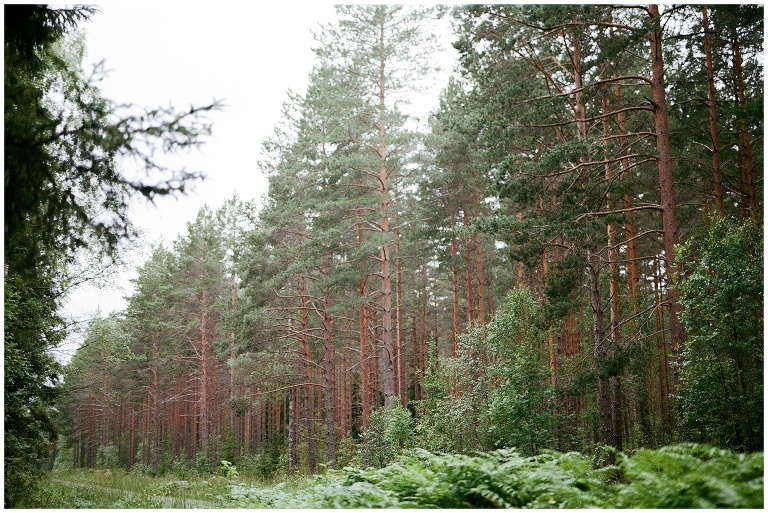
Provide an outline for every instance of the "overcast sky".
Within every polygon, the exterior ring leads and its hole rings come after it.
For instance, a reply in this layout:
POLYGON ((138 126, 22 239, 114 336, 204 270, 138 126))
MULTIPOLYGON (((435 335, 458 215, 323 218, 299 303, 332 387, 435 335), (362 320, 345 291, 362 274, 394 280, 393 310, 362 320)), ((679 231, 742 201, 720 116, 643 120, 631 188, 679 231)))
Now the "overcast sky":
MULTIPOLYGON (((91 318, 98 309, 102 315, 125 308, 124 296, 130 292, 130 279, 146 257, 149 244, 161 240, 171 243, 205 204, 215 209, 236 192, 244 200, 260 199, 266 192, 267 177, 256 167, 261 143, 272 134, 289 90, 304 92, 315 59, 312 48, 316 45, 312 34, 322 24, 335 20, 335 10, 329 2, 279 2, 267 4, 223 1, 217 4, 195 2, 105 3, 91 21, 81 25, 86 34, 87 50, 84 66, 86 70, 104 59, 109 74, 99 85, 105 97, 119 103, 128 102, 145 107, 173 106, 182 109, 222 99, 225 108, 210 115, 214 132, 201 149, 180 154, 174 161, 190 170, 202 171, 208 177, 188 195, 174 199, 159 199, 155 206, 137 201, 132 218, 144 233, 144 242, 131 257, 133 264, 115 275, 108 287, 82 286, 72 294, 65 307, 65 313, 81 319, 91 318)), ((431 107, 437 105, 437 90, 424 100, 431 107)), ((64 359, 72 349, 71 344, 62 355, 64 359)))

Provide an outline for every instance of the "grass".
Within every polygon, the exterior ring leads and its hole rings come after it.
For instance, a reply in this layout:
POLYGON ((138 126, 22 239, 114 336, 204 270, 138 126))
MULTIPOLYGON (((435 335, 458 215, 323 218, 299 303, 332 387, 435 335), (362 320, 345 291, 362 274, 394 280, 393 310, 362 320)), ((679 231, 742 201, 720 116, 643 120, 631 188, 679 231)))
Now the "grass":
POLYGON ((41 483, 37 496, 27 504, 22 504, 21 507, 55 509, 155 509, 167 507, 163 502, 144 495, 126 491, 115 493, 108 492, 98 489, 85 486, 75 486, 61 483, 49 478, 41 483))
MULTIPOLYGON (((99 469, 76 469, 51 472, 42 483, 38 495, 22 506, 31 508, 80 509, 132 509, 181 508, 191 506, 197 509, 218 508, 235 505, 234 499, 240 489, 257 490, 270 490, 277 482, 265 482, 257 477, 245 476, 229 479, 216 475, 202 476, 180 476, 169 474, 159 477, 121 470, 99 469)), ((311 485, 314 480, 310 477, 291 477, 282 487, 289 491, 294 492, 311 485)))

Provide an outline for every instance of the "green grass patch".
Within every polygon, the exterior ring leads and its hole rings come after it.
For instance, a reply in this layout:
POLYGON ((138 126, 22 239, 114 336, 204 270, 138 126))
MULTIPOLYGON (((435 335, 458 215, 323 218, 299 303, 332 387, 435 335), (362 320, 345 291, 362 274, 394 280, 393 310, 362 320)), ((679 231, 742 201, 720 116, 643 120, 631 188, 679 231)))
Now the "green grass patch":
POLYGON ((89 494, 103 495, 95 507, 170 507, 170 500, 161 501, 156 498, 170 499, 179 507, 183 507, 185 501, 198 501, 220 506, 222 502, 221 496, 229 494, 231 481, 221 476, 193 477, 181 478, 170 474, 158 477, 116 470, 77 469, 73 470, 52 472, 46 485, 54 486, 56 493, 60 492, 59 488, 64 487, 85 500, 94 499, 89 494), (124 494, 122 502, 115 506, 104 505, 110 500, 114 501, 115 494, 101 489, 118 490, 124 494), (124 506, 120 504, 134 504, 143 499, 156 506, 124 506))
POLYGON ((20 506, 28 508, 65 509, 157 509, 171 506, 147 496, 131 492, 124 492, 114 493, 84 486, 75 486, 54 481, 50 479, 46 479, 40 484, 37 495, 27 503, 20 506))

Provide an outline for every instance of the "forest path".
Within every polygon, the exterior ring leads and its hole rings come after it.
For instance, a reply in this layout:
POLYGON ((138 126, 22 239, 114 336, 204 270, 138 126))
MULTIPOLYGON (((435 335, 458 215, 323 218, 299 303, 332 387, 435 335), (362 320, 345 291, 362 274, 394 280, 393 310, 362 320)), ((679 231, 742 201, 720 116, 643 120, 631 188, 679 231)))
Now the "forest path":
MULTIPOLYGON (((216 503, 184 498, 149 495, 150 499, 160 502, 171 508, 188 509, 217 509, 223 507, 216 503)), ((52 481, 65 486, 72 486, 92 489, 113 494, 129 494, 138 495, 138 493, 120 489, 82 483, 78 483, 56 479, 52 479, 52 481)))

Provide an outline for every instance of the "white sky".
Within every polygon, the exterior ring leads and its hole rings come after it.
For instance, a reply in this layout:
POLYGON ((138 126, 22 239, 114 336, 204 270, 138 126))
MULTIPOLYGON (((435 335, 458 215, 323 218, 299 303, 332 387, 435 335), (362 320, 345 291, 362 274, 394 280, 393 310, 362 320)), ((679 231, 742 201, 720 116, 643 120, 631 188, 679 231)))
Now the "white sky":
MULTIPOLYGON (((266 193, 267 177, 257 167, 261 143, 272 134, 289 90, 305 92, 308 75, 315 61, 313 32, 322 24, 335 20, 335 10, 329 2, 286 2, 269 4, 221 1, 217 3, 164 2, 107 2, 93 18, 82 26, 86 33, 87 49, 84 67, 88 71, 92 64, 105 60, 109 75, 99 84, 104 96, 118 103, 131 103, 144 107, 164 107, 170 104, 179 109, 223 99, 224 109, 209 116, 214 130, 201 149, 180 154, 173 162, 190 170, 202 171, 208 177, 184 197, 159 199, 154 206, 141 202, 134 207, 133 220, 144 233, 144 242, 131 257, 132 265, 116 273, 106 286, 84 285, 72 292, 63 313, 76 319, 89 319, 97 312, 104 314, 125 308, 124 296, 131 292, 129 280, 147 256, 148 245, 161 239, 171 243, 204 204, 215 210, 236 191, 243 200, 259 199, 266 193)), ((446 82, 440 81, 425 100, 431 109, 437 105, 437 94, 446 82)), ((67 361, 76 344, 70 343, 58 353, 67 361)))

